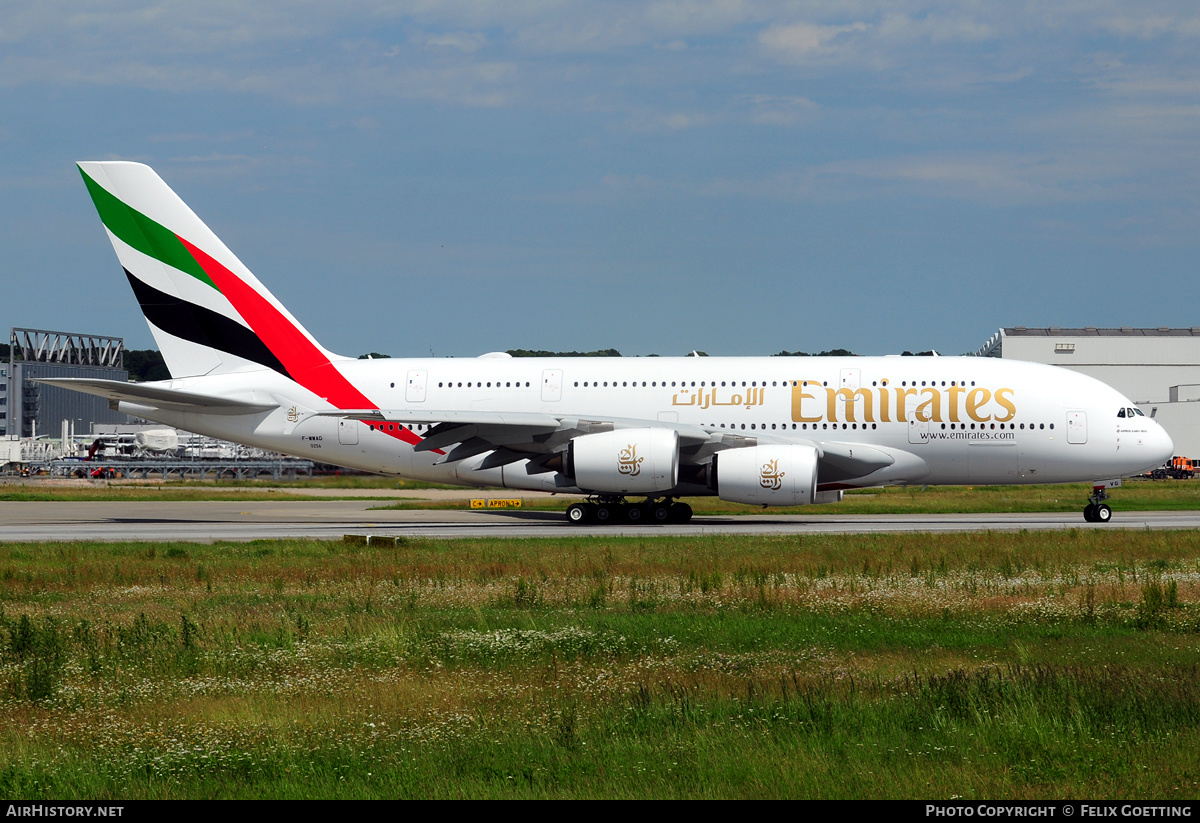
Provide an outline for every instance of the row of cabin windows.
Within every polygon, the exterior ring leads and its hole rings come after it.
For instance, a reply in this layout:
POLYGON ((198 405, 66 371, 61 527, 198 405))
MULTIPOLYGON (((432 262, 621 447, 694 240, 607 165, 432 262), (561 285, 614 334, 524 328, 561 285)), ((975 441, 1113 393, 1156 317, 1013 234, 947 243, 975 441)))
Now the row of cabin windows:
MULTIPOLYGON (((485 387, 490 388, 512 388, 514 386, 512 381, 507 381, 501 387, 501 381, 490 381, 486 382, 480 381, 467 381, 465 387, 470 388, 481 388, 485 387)), ((460 388, 464 387, 464 382, 443 382, 438 382, 438 388, 460 388)), ((516 388, 524 387, 529 388, 531 384, 526 380, 522 385, 522 381, 516 381, 516 388)))
MULTIPOLYGON (((1005 430, 1026 429, 1026 424, 1003 423, 979 424, 974 423, 968 424, 942 423, 940 428, 954 430, 954 428, 976 430, 996 429, 1005 430)), ((821 430, 838 429, 839 424, 842 430, 859 430, 860 423, 840 423, 811 423, 812 431, 821 430)), ((798 424, 794 423, 770 424, 770 430, 794 430, 809 430, 809 423, 798 424)), ((370 430, 387 431, 397 431, 405 427, 401 424, 385 423, 368 423, 370 430)), ((746 430, 747 424, 710 423, 710 427, 746 430)), ((433 427, 426 424, 414 424, 407 427, 415 432, 427 431, 433 427)), ((747 427, 751 430, 768 430, 768 424, 749 423, 747 427)), ((1046 429, 1048 424, 1028 424, 1029 430, 1046 429)), ((870 423, 870 430, 877 430, 877 423, 870 423)), ((860 425, 863 431, 868 430, 868 424, 864 423, 860 425)), ((1052 431, 1055 425, 1051 423, 1048 427, 1052 431)))
MULTIPOLYGON (((440 381, 437 388, 510 388, 514 387, 514 381, 506 381, 501 386, 501 381, 483 381, 451 382, 440 381)), ((640 387, 638 382, 614 381, 583 381, 582 387, 635 387, 640 387)), ((719 387, 767 387, 767 381, 720 381, 719 387)), ((697 387, 697 381, 661 381, 663 387, 697 387)), ((806 387, 810 385, 810 381, 784 381, 770 381, 770 386, 777 387, 781 385, 785 387, 802 385, 806 387)), ((947 381, 920 381, 919 386, 947 386, 947 381)), ((718 387, 718 382, 701 380, 698 387, 718 387)), ((640 386, 657 388, 660 381, 641 381, 640 386)), ((968 386, 968 381, 949 381, 949 387, 968 386)), ((515 388, 530 388, 531 382, 515 381, 515 388)), ((889 386, 889 380, 872 381, 872 386, 889 386)), ((918 380, 908 381, 904 380, 900 385, 905 387, 918 385, 918 380)), ((572 384, 577 388, 582 386, 578 380, 572 384)), ((829 386, 828 381, 822 381, 821 386, 829 386)), ((970 381, 969 386, 976 386, 975 381, 970 381)), ((391 383, 392 389, 396 385, 391 383)))
MULTIPOLYGON (((719 387, 748 387, 768 386, 767 381, 744 381, 720 381, 719 387)), ((631 387, 630 383, 625 380, 618 385, 618 381, 583 381, 582 387, 631 387)), ((811 381, 771 381, 770 386, 795 387, 801 385, 808 387, 811 381)), ((671 381, 669 387, 697 388, 697 381, 671 381)), ((717 381, 702 381, 698 382, 701 388, 718 387, 717 381)), ((642 381, 640 387, 658 387, 658 381, 642 381)), ((938 381, 920 381, 919 386, 939 386, 938 381)), ((889 380, 872 381, 872 386, 889 386, 889 380)), ((949 386, 968 386, 967 381, 949 381, 949 386)), ((915 381, 901 381, 902 386, 917 386, 919 382, 915 381)), ((821 385, 827 387, 829 381, 822 381, 821 385)), ((634 380, 632 387, 639 387, 638 382, 634 380)), ((580 382, 574 381, 574 387, 580 387, 580 382)), ((662 381, 662 387, 668 387, 667 381, 662 381)), ((948 381, 941 381, 940 386, 946 386, 948 381)), ((969 386, 976 386, 975 381, 970 381, 969 386)))

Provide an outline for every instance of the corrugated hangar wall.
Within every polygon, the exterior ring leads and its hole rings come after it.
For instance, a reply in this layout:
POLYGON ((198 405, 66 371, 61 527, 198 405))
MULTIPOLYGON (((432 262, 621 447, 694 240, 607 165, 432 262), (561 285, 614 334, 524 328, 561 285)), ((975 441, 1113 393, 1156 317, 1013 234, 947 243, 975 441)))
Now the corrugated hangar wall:
POLYGON ((37 433, 58 438, 63 420, 73 421, 76 433, 86 433, 93 423, 126 423, 129 419, 128 415, 111 410, 104 398, 56 387, 30 382, 36 378, 94 378, 123 381, 128 380, 128 373, 124 370, 38 363, 13 363, 12 392, 16 405, 11 414, 20 416, 11 418, 12 434, 17 434, 16 427, 19 422, 21 437, 33 436, 35 422, 37 433))
POLYGON ((129 416, 112 410, 104 399, 34 382, 37 378, 95 378, 127 382, 128 374, 123 365, 124 350, 123 339, 106 336, 14 327, 10 334, 10 354, 6 366, 8 385, 5 393, 7 402, 6 435, 31 438, 35 433, 55 437, 60 435, 63 420, 70 421, 77 433, 89 432, 92 423, 126 423, 129 416))
POLYGON ((1065 367, 1095 377, 1124 394, 1148 415, 1152 414, 1174 439, 1176 454, 1200 458, 1200 328, 1097 328, 1030 328, 1018 326, 1000 329, 979 351, 979 355, 1043 363, 1065 367))

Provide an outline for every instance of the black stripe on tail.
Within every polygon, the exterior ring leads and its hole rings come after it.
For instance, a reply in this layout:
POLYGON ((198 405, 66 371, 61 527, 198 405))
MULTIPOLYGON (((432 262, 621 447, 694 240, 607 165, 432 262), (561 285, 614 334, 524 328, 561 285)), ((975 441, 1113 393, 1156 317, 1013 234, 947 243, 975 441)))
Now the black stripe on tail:
POLYGON ((162 292, 142 282, 126 269, 125 273, 147 320, 158 328, 176 337, 257 363, 290 378, 284 366, 252 330, 216 312, 162 292))

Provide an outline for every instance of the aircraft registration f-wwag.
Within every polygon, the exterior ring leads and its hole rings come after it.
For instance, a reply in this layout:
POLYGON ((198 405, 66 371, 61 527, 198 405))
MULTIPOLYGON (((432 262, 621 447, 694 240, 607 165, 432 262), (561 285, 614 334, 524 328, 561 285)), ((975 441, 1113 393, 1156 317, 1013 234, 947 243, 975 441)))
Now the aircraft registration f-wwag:
POLYGON ((848 489, 896 484, 1014 484, 1098 481, 1084 511, 1087 521, 1109 521, 1105 480, 1142 471, 1170 459, 1173 444, 1163 429, 1112 388, 1081 374, 1052 366, 976 357, 522 358, 490 353, 474 359, 350 359, 323 348, 150 167, 130 162, 80 162, 83 179, 170 371, 171 380, 134 384, 92 379, 58 379, 41 381, 104 397, 121 412, 219 438, 362 470, 447 483, 586 495, 567 510, 567 520, 679 522, 692 516, 681 496, 710 495, 745 504, 790 506, 835 501, 848 489))

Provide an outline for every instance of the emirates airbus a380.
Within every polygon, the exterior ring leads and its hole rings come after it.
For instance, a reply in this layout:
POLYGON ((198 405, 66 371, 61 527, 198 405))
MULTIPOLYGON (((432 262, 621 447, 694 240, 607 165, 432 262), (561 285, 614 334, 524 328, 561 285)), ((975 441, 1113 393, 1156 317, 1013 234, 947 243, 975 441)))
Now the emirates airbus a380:
POLYGON ((150 167, 131 162, 80 162, 81 174, 171 374, 170 380, 137 384, 88 379, 41 381, 108 398, 115 410, 210 436, 367 471, 452 484, 560 492, 586 496, 566 511, 569 522, 608 521, 679 522, 692 516, 681 496, 711 495, 745 504, 791 506, 840 500, 844 490, 894 484, 1018 484, 1092 481, 1096 484, 1083 513, 1088 521, 1108 522, 1107 481, 1143 471, 1170 459, 1173 444, 1164 430, 1115 390, 1085 375, 1052 366, 976 357, 517 358, 491 353, 474 359, 353 359, 332 354, 318 343, 150 167))

